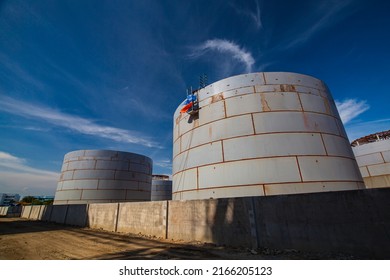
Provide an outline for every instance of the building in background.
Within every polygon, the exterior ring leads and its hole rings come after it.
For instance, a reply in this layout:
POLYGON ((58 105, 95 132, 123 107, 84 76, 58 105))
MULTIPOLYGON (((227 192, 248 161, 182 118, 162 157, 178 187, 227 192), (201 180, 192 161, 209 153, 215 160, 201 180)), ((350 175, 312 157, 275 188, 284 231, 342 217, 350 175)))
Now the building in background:
POLYGON ((364 181, 367 188, 375 188, 390 187, 390 130, 365 136, 353 141, 351 145, 361 172, 364 181))
POLYGON ((15 202, 19 202, 20 198, 20 195, 18 194, 0 193, 0 206, 8 206, 15 203, 15 202))
POLYGON ((229 197, 260 196, 350 190, 365 188, 364 183, 334 101, 327 87, 321 80, 301 74, 278 72, 269 73, 265 72, 240 75, 223 79, 191 93, 197 98, 189 98, 195 106, 188 108, 188 102, 183 102, 174 113, 173 166, 173 200, 192 199, 203 199, 229 197))

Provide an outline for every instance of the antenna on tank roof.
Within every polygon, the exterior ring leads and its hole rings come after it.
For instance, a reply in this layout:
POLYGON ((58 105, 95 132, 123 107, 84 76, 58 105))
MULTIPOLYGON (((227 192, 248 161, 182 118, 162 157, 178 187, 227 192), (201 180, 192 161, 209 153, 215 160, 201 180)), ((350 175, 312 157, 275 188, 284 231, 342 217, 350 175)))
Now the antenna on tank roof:
POLYGON ((208 82, 208 78, 206 74, 204 72, 201 76, 200 74, 199 83, 199 87, 200 89, 205 87, 206 86, 208 82))

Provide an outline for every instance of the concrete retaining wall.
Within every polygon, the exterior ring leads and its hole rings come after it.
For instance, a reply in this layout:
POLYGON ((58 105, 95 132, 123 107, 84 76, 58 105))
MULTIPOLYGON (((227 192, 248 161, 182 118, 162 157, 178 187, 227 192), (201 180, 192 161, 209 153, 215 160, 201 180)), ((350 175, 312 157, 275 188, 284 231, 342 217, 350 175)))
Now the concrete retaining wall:
POLYGON ((120 203, 119 208, 119 213, 117 227, 117 232, 122 232, 141 233, 147 235, 165 238, 166 236, 166 225, 167 201, 162 201, 160 202, 148 202, 126 203, 120 203))
POLYGON ((8 210, 8 206, 4 206, 0 207, 0 216, 6 216, 8 210))
POLYGON ((21 217, 24 218, 29 219, 31 211, 33 206, 29 205, 28 206, 24 206, 22 212, 21 217))
POLYGON ((86 226, 88 209, 88 205, 86 204, 82 204, 84 205, 68 205, 68 206, 67 214, 65 220, 65 224, 78 226, 82 227, 86 226))
POLYGON ((252 247, 251 227, 249 214, 251 211, 251 198, 236 198, 234 199, 200 200, 178 201, 170 201, 168 208, 168 237, 172 239, 190 241, 200 240, 201 241, 227 245, 252 247))
MULTIPOLYGON (((211 200, 171 201, 77 205, 55 205, 41 209, 41 219, 45 219, 45 213, 51 213, 50 221, 83 226, 85 220, 89 227, 104 230, 147 235, 177 240, 210 242, 221 245, 240 246, 251 248, 267 248, 290 249, 319 252, 348 253, 363 258, 390 258, 390 188, 379 188, 362 190, 261 197, 230 198, 211 200)), ((22 216, 27 217, 36 210, 25 205, 22 216)))
POLYGON ((56 205, 55 207, 53 206, 50 217, 50 222, 53 222, 63 224, 65 223, 66 215, 67 215, 68 205, 56 205))
POLYGON ((18 205, 16 206, 1 206, 0 209, 0 217, 20 217, 21 215, 22 210, 23 210, 22 206, 18 205))
POLYGON ((107 203, 103 204, 90 204, 88 210, 87 214, 88 218, 87 220, 87 224, 90 228, 101 229, 109 231, 116 231, 117 219, 118 213, 119 203, 107 203))

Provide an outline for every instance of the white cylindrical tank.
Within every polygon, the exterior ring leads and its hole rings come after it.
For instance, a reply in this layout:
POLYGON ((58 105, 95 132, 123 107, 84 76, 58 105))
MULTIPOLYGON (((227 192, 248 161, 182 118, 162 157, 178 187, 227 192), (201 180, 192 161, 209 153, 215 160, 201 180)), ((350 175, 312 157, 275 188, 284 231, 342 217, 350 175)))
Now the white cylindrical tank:
POLYGON ((362 175, 367 188, 373 188, 390 187, 390 131, 386 131, 377 133, 360 138, 352 142, 353 150, 362 175))
POLYGON ((145 156, 133 153, 105 150, 79 150, 65 154, 59 181, 53 204, 75 204, 98 203, 113 202, 136 201, 151 201, 152 160, 145 156))
POLYGON ((174 116, 173 173, 173 200, 255 196, 347 190, 364 188, 364 184, 351 148, 333 99, 326 85, 320 80, 309 76, 293 73, 275 72, 277 73, 254 73, 231 77, 211 84, 195 92, 198 97, 200 110, 192 115, 180 112, 183 105, 178 106, 174 116))
POLYGON ((153 175, 152 179, 151 200, 153 201, 172 200, 172 182, 167 175, 153 175))

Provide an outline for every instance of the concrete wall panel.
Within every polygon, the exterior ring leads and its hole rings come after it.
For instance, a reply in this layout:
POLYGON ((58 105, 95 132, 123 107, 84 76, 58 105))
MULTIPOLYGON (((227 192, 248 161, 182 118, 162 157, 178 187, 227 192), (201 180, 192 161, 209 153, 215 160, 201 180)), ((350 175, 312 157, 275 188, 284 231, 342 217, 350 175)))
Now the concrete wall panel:
POLYGON ((118 211, 118 203, 112 203, 106 204, 90 204, 88 210, 87 219, 87 223, 90 228, 107 230, 108 231, 115 231, 116 227, 118 211))
POLYGON ((68 205, 56 205, 52 210, 51 212, 50 221, 53 222, 61 224, 64 224, 65 222, 68 209, 68 205))
POLYGON ((31 209, 31 213, 30 214, 29 219, 36 220, 40 220, 41 216, 40 213, 41 215, 41 205, 33 205, 31 209))
POLYGON ((30 216, 30 212, 31 214, 32 206, 30 205, 26 205, 28 206, 23 206, 23 210, 21 216, 23 218, 24 218, 28 219, 30 216))
POLYGON ((198 200, 186 201, 170 201, 168 207, 169 208, 168 215, 168 238, 177 240, 192 241, 197 240, 205 242, 211 242, 219 244, 229 244, 233 246, 237 245, 250 247, 252 245, 251 236, 251 228, 248 216, 250 205, 250 199, 242 198, 238 199, 198 200))
POLYGON ((51 221, 51 215, 54 208, 54 205, 46 205, 45 207, 41 209, 41 220, 44 221, 51 221))
POLYGON ((390 194, 390 188, 386 189, 363 190, 317 193, 283 196, 259 197, 255 198, 256 213, 257 219, 257 232, 260 247, 273 248, 299 248, 304 251, 313 251, 325 253, 329 252, 338 253, 348 253, 359 258, 383 258, 388 259, 390 255, 390 244, 388 232, 390 228, 390 205, 388 201, 390 194))
POLYGON ((87 218, 87 213, 88 205, 86 204, 80 204, 76 205, 68 205, 67 215, 66 217, 65 224, 69 225, 73 225, 77 226, 84 227, 86 226, 87 218))
POLYGON ((142 202, 140 203, 135 202, 131 203, 120 203, 119 210, 119 215, 117 229, 118 232, 133 233, 140 233, 146 235, 153 236, 161 238, 166 238, 166 224, 167 202, 142 202))

